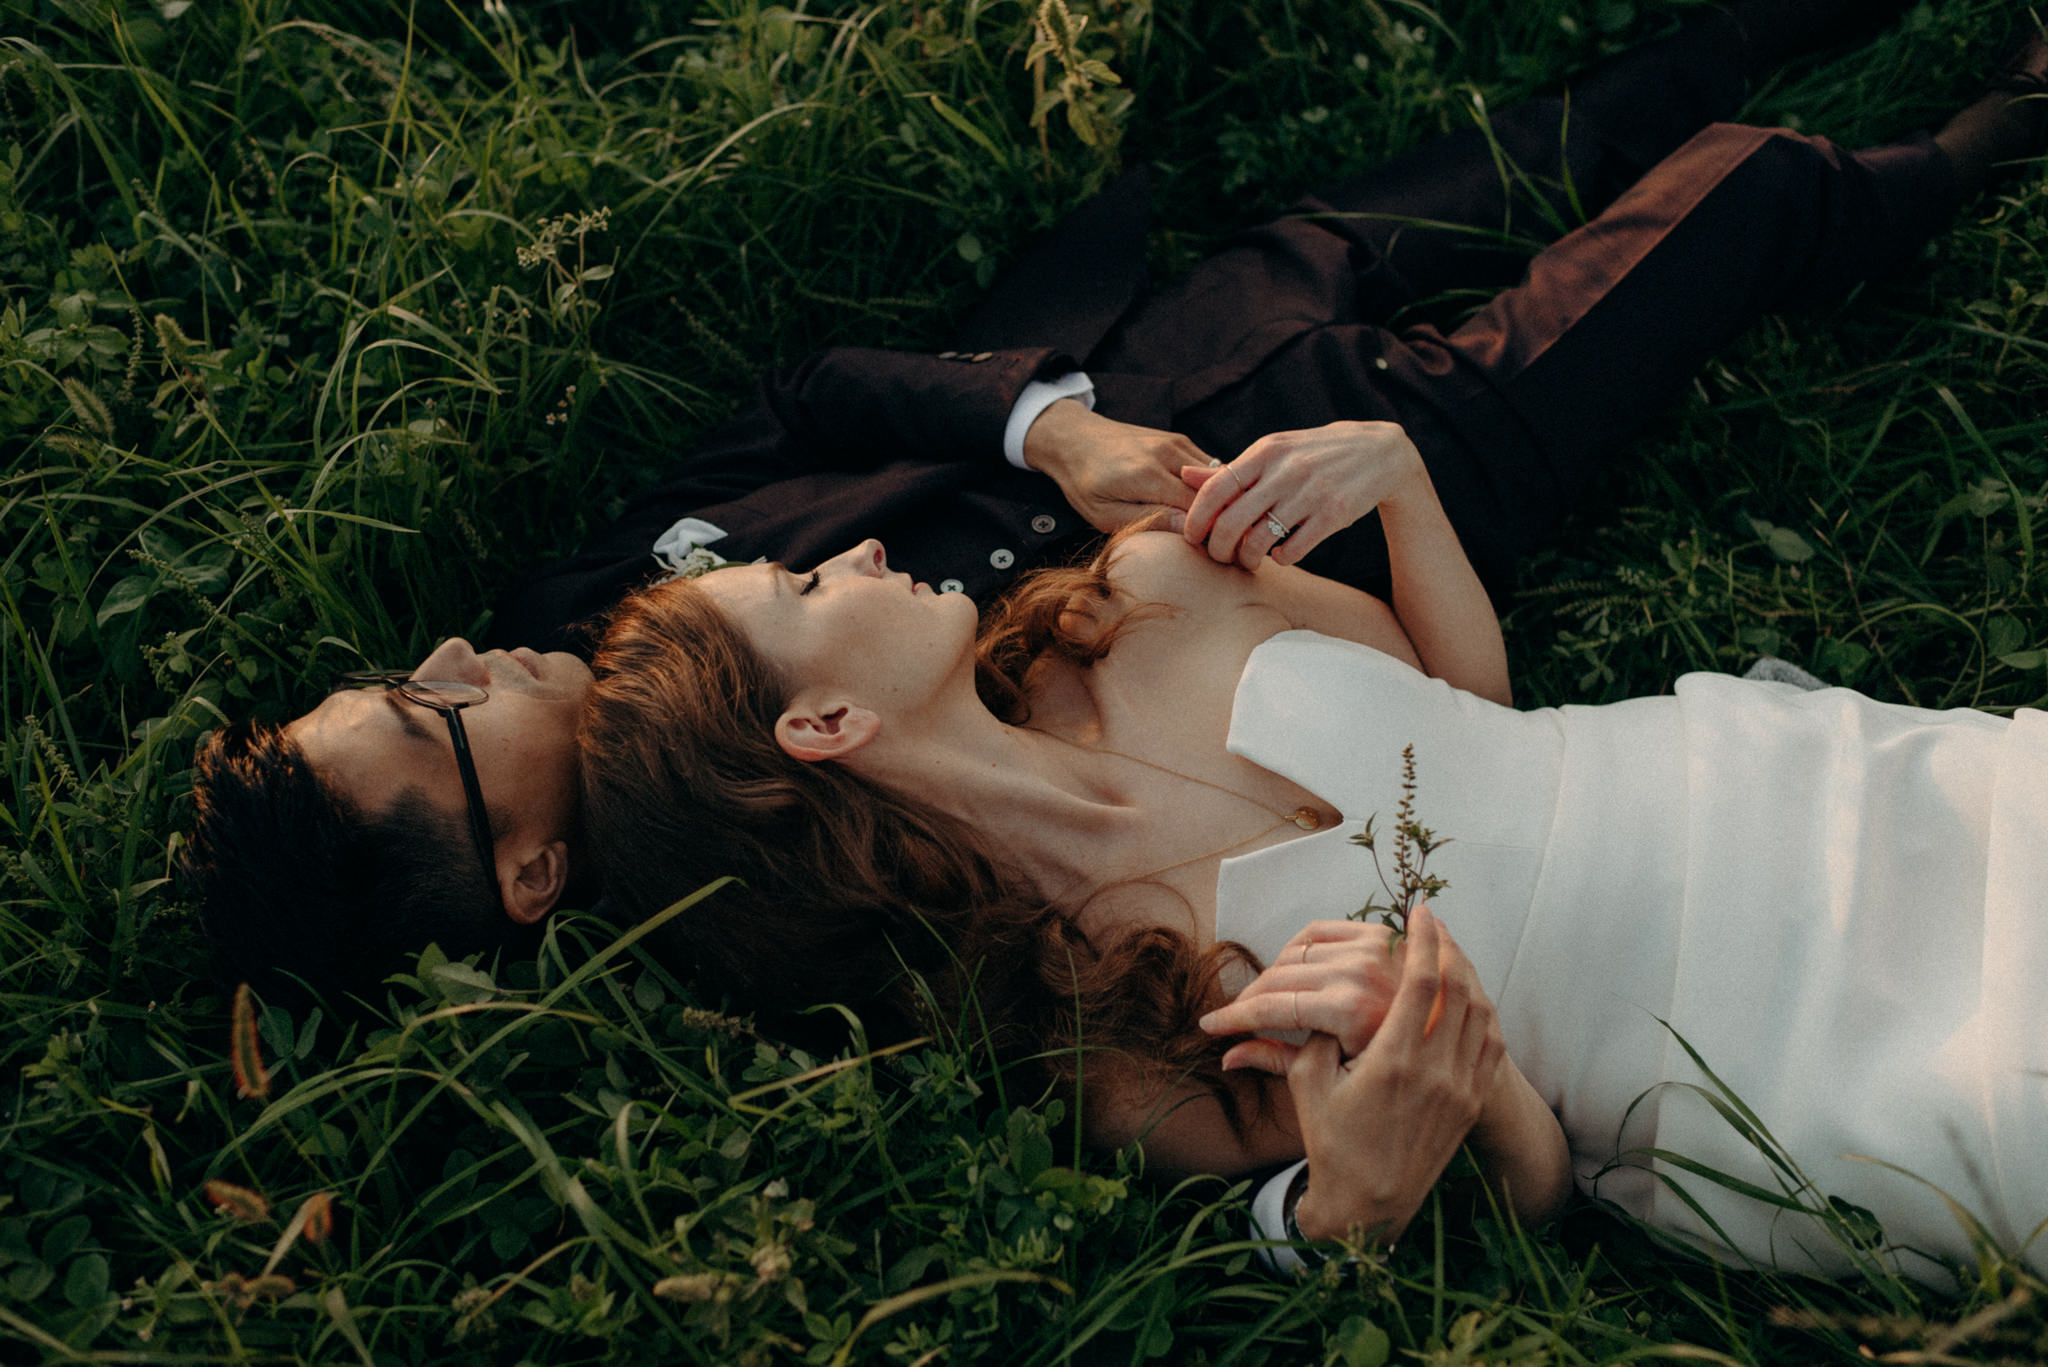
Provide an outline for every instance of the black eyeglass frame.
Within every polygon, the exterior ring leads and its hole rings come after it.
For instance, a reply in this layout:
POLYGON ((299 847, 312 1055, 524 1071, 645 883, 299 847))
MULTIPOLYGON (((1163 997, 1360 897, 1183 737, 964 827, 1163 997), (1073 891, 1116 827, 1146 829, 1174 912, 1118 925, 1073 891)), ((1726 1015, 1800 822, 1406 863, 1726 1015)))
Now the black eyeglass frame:
POLYGON ((485 805, 460 711, 488 700, 488 689, 468 683, 415 678, 406 670, 362 670, 339 673, 329 693, 377 686, 397 693, 407 701, 441 715, 446 722, 466 800, 467 814, 474 842, 480 858, 486 884, 495 899, 498 894, 495 848, 485 805), (456 690, 476 695, 457 702, 430 690, 456 690))

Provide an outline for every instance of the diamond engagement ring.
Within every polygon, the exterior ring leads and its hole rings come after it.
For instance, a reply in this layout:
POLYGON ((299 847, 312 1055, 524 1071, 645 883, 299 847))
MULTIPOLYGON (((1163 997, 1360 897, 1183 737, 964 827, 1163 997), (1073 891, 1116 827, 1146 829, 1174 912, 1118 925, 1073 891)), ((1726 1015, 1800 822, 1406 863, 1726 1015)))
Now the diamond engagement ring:
POLYGON ((1269 512, 1265 517, 1265 526, 1272 534, 1276 545, 1290 536, 1292 530, 1279 520, 1273 513, 1269 512))

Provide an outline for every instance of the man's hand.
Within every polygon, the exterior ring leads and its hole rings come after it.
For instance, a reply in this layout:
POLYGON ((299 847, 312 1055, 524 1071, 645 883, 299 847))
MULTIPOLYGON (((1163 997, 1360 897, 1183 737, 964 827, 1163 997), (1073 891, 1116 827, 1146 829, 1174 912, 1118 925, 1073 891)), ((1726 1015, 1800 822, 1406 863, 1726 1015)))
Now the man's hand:
POLYGON ((1045 408, 1027 432, 1023 451, 1028 466, 1056 480, 1071 506, 1093 527, 1109 533, 1159 508, 1188 509, 1195 493, 1180 477, 1183 466, 1210 466, 1211 460, 1185 436, 1128 424, 1097 415, 1076 399, 1062 399, 1045 408))
POLYGON ((1324 539, 1382 505, 1429 487, 1420 454, 1399 426, 1389 422, 1341 421, 1313 429, 1274 433, 1255 442, 1226 466, 1181 471, 1184 482, 1199 491, 1179 529, 1193 545, 1204 547, 1214 560, 1254 570, 1267 555, 1280 564, 1295 564, 1324 539))

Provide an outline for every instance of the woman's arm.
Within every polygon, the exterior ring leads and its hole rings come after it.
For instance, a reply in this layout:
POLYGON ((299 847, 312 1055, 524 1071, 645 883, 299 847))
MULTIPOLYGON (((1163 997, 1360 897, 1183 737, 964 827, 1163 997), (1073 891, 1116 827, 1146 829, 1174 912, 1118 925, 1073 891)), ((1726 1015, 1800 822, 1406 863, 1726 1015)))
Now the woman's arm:
POLYGON ((1382 499, 1378 506, 1390 557, 1393 610, 1412 641, 1427 673, 1482 697, 1510 706, 1512 699, 1503 637, 1493 607, 1445 514, 1432 483, 1412 443, 1402 433, 1400 440, 1413 459, 1414 480, 1399 496, 1382 499))
MULTIPOLYGON (((1258 441, 1227 466, 1185 469, 1182 477, 1199 491, 1181 521, 1184 536, 1217 560, 1257 570, 1265 560, 1290 568, 1326 537, 1378 508, 1388 549, 1392 582, 1391 617, 1426 673, 1505 705, 1511 700, 1504 646, 1492 605, 1447 519, 1419 452, 1399 426, 1383 422, 1341 422, 1306 431, 1277 433, 1258 441), (1277 545, 1268 518, 1291 530, 1277 545)), ((1376 599, 1299 571, 1272 577, 1272 597, 1296 624, 1380 645, 1386 628, 1375 620, 1376 599)))
POLYGON ((1510 1058, 1502 1067, 1496 1095, 1490 1098, 1467 1138, 1489 1182, 1522 1222, 1533 1225, 1549 1218, 1560 1209, 1574 1186, 1568 1145, 1558 1119, 1510 1058))

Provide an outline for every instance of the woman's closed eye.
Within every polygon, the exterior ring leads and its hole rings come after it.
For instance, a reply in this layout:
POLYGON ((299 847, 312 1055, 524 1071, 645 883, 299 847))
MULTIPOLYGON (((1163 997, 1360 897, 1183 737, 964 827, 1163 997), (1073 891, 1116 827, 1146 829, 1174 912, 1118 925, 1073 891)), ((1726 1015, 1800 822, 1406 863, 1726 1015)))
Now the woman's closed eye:
POLYGON ((808 576, 799 592, 799 597, 807 595, 820 585, 821 572, 815 569, 812 574, 808 576))

